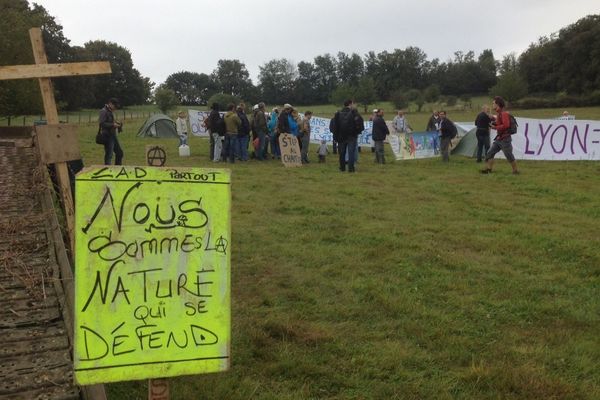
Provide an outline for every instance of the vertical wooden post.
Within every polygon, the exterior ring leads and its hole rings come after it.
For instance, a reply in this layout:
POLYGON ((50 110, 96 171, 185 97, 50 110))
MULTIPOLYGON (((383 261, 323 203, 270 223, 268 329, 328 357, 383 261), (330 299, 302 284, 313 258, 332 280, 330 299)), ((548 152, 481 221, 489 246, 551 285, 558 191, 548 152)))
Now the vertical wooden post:
MULTIPOLYGON (((72 256, 74 253, 74 208, 69 176, 66 162, 55 163, 57 180, 60 188, 61 196, 64 208, 67 235, 72 256)), ((59 124, 57 108, 54 96, 53 87, 50 78, 38 78, 41 92, 46 119, 48 124, 59 124)), ((48 64, 40 28, 31 28, 29 32, 36 64, 48 64)))

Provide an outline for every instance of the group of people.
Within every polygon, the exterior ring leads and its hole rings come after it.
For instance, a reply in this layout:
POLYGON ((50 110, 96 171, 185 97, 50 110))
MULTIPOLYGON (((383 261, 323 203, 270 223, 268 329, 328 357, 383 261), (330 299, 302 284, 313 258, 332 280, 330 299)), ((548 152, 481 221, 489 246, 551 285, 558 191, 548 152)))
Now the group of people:
MULTIPOLYGON (((303 116, 289 104, 285 104, 281 110, 275 106, 269 114, 264 103, 260 102, 253 107, 251 119, 246 115, 244 103, 228 105, 226 114, 221 118, 218 104, 214 103, 205 124, 210 134, 210 151, 209 156, 214 162, 227 161, 233 164, 236 160, 248 161, 250 157, 248 150, 250 139, 254 150, 251 155, 257 160, 262 161, 271 158, 281 158, 278 138, 281 133, 288 133, 297 137, 301 152, 301 159, 303 164, 309 163, 308 153, 310 141, 312 111, 306 111, 303 116)), ((505 102, 499 95, 493 99, 493 108, 497 115, 490 115, 488 106, 484 106, 475 119, 477 143, 477 162, 482 162, 485 153, 486 167, 480 171, 486 175, 492 172, 494 157, 501 150, 510 164, 515 175, 519 173, 513 151, 510 129, 510 115, 504 111, 505 102), (497 134, 490 146, 490 130, 496 130, 497 134)), ((339 154, 339 171, 354 173, 358 149, 358 137, 364 129, 364 121, 351 99, 345 101, 341 110, 335 113, 328 126, 333 135, 334 152, 339 154)), ((99 135, 106 137, 104 143, 104 164, 110 166, 114 153, 116 165, 122 165, 123 151, 118 140, 117 133, 123 125, 114 119, 113 111, 119 107, 118 99, 111 98, 100 112, 99 119, 99 135)), ((434 111, 427 124, 426 131, 439 131, 442 160, 448 163, 451 140, 457 133, 457 128, 447 116, 445 111, 434 111)), ((375 162, 385 164, 384 142, 391 133, 384 119, 384 109, 375 109, 370 119, 373 123, 372 136, 374 144, 375 162)), ((394 118, 391 125, 394 134, 411 133, 412 128, 401 109, 394 118)), ((187 145, 187 125, 184 112, 180 112, 176 123, 181 145, 187 145)), ((324 162, 328 151, 327 144, 323 140, 318 149, 319 162, 324 162)))
POLYGON ((237 161, 248 161, 251 156, 259 161, 269 159, 269 153, 272 158, 280 158, 281 154, 278 141, 280 133, 289 133, 298 138, 301 151, 302 163, 309 163, 308 154, 311 130, 310 123, 313 113, 307 110, 302 117, 290 104, 285 104, 281 111, 275 106, 269 114, 266 110, 265 103, 261 102, 253 107, 251 119, 246 115, 244 102, 237 105, 232 103, 228 105, 225 115, 221 117, 218 104, 214 103, 205 124, 210 136, 210 157, 214 162, 227 161, 231 163, 237 161), (249 155, 248 148, 250 143, 252 143, 253 152, 249 155))

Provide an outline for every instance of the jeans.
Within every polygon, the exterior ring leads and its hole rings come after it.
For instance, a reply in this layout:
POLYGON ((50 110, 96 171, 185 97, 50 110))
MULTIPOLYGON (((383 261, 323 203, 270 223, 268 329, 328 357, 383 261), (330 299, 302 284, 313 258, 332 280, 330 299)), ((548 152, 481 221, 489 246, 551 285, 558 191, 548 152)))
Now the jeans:
POLYGON ((357 137, 348 137, 339 142, 338 145, 340 171, 346 171, 346 164, 348 164, 348 172, 355 172, 355 164, 357 149, 357 137), (348 153, 348 161, 346 161, 346 153, 348 153))
POLYGON ((273 133, 270 140, 271 140, 271 147, 272 155, 279 159, 281 155, 278 139, 279 139, 275 133, 273 133))
POLYGON ((477 139, 477 162, 478 162, 482 161, 482 157, 486 154, 487 154, 490 148, 490 138, 489 133, 485 134, 478 134, 476 135, 477 139))
POLYGON ((302 146, 301 151, 301 157, 302 163, 309 163, 308 156, 309 147, 310 143, 310 135, 305 133, 302 137, 301 142, 302 146))
POLYGON ((187 134, 183 134, 185 135, 179 135, 179 139, 180 141, 179 146, 186 145, 187 145, 187 141, 188 137, 187 134))
POLYGON ((375 155, 376 156, 375 161, 380 164, 385 164, 384 149, 384 144, 383 140, 377 140, 379 141, 374 141, 374 145, 375 155))
POLYGON ((236 149, 238 146, 238 137, 237 133, 228 133, 225 135, 224 148, 224 154, 226 159, 228 159, 230 163, 234 163, 236 156, 236 149))
POLYGON ((259 131, 258 130, 257 135, 259 141, 258 148, 256 151, 256 158, 259 160, 264 160, 265 156, 265 148, 266 142, 265 140, 266 136, 265 132, 259 131))
POLYGON ((441 146, 442 160, 445 162, 449 162, 449 149, 451 141, 451 137, 442 137, 441 140, 441 146))
POLYGON ((118 139, 116 134, 108 134, 108 138, 104 146, 105 153, 104 158, 104 165, 112 165, 112 156, 114 151, 115 157, 115 165, 122 165, 123 151, 119 143, 118 139))
POLYGON ((212 160, 216 162, 221 161, 222 151, 222 142, 219 134, 217 133, 212 133, 211 137, 213 145, 213 151, 212 160))
POLYGON ((236 156, 243 161, 248 161, 248 153, 249 135, 238 135, 237 140, 238 152, 236 156))
MULTIPOLYGON (((218 137, 218 133, 214 133, 209 130, 209 143, 210 141, 209 148, 209 158, 215 157, 214 156, 215 143, 217 142, 218 137), (215 139, 215 134, 217 134, 217 139, 215 139)), ((219 142, 221 141, 219 140, 218 140, 219 142)))

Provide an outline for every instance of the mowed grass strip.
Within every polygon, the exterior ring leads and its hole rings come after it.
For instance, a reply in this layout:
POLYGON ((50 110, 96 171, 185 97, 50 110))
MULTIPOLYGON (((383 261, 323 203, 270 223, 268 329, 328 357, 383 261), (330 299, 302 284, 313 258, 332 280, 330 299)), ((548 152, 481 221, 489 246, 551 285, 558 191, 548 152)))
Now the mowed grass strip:
MULTIPOLYGON (((225 167, 232 169, 232 252, 232 370, 226 373, 171 378, 172 399, 403 399, 407 398, 520 399, 600 398, 600 347, 598 337, 600 330, 600 184, 600 165, 596 162, 519 162, 523 175, 512 176, 507 162, 499 159, 493 175, 480 175, 473 159, 452 156, 448 166, 435 159, 405 161, 376 165, 369 150, 361 152, 356 174, 339 173, 334 155, 329 155, 326 165, 316 163, 316 144, 310 147, 311 164, 299 169, 286 169, 277 161, 219 164, 209 162, 207 139, 191 138, 192 158, 177 157, 177 140, 136 139, 137 127, 128 126, 120 138, 128 165, 144 165, 144 145, 161 143, 168 148, 168 166, 225 167)), ((108 385, 110 399, 146 399, 145 382, 126 382, 108 385)), ((96 164, 102 161, 102 147, 93 143, 95 127, 82 128, 81 141, 86 165, 96 164)))

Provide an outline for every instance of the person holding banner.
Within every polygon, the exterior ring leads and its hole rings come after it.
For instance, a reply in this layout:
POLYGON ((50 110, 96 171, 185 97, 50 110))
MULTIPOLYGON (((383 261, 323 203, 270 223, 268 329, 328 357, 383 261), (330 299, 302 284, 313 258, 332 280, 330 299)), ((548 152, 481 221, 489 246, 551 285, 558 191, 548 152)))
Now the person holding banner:
POLYGON ((384 113, 383 109, 376 109, 374 113, 373 119, 372 134, 372 138, 374 142, 375 154, 375 162, 381 164, 385 164, 384 147, 384 141, 388 134, 389 136, 389 129, 383 117, 384 113))
POLYGON ((511 165, 513 174, 519 174, 519 172, 513 152, 511 133, 509 132, 510 124, 510 117, 508 113, 504 111, 505 106, 505 102, 503 98, 499 96, 496 96, 493 101, 492 105, 497 114, 495 120, 492 124, 491 128, 496 130, 497 134, 490 149, 486 155, 486 168, 480 171, 481 173, 486 174, 492 173, 494 157, 499 151, 503 152, 507 160, 511 165))

